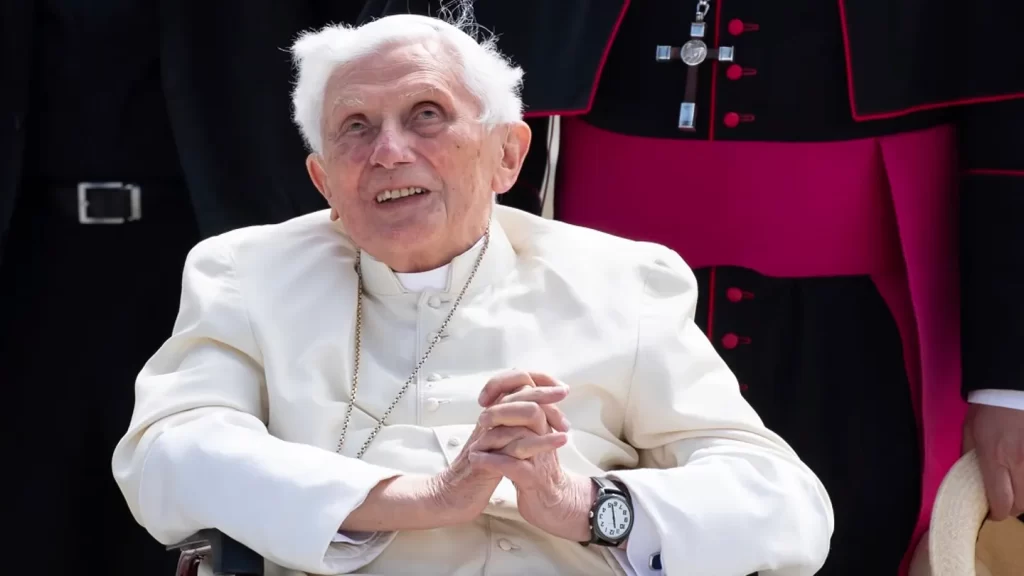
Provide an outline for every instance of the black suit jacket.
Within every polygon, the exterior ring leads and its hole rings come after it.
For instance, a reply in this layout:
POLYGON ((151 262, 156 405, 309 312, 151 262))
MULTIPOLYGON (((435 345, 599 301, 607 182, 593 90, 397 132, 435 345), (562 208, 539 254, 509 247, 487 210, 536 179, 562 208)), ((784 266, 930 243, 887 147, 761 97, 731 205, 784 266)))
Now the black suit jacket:
MULTIPOLYGON (((337 22, 353 22, 358 15, 362 2, 330 0, 220 0, 212 3, 199 0, 153 0, 160 3, 160 53, 163 85, 175 142, 203 237, 246 225, 273 223, 327 206, 312 185, 304 167, 306 149, 297 128, 291 121, 290 91, 293 79, 293 69, 288 48, 301 31, 337 22)), ((1 77, 6 88, 0 91, 0 239, 0 252, 21 184, 28 116, 30 112, 34 8, 32 0, 7 0, 0 9, 1 77)))

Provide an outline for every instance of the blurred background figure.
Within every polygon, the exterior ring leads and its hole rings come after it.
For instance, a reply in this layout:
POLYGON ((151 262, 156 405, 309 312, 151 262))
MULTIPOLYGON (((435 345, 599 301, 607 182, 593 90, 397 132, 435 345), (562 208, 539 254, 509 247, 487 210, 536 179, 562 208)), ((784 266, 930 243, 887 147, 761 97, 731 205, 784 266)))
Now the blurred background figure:
POLYGON ((0 93, 0 345, 0 382, 6 395, 3 442, 7 474, 15 487, 7 493, 10 554, 2 561, 5 572, 77 573, 87 569, 113 576, 172 575, 178 555, 167 553, 134 521, 110 475, 110 454, 132 415, 134 379, 145 361, 170 332, 179 302, 183 261, 189 249, 201 238, 241 226, 281 221, 326 206, 310 183, 304 167, 305 147, 289 120, 292 67, 286 50, 300 30, 353 19, 361 6, 356 2, 242 0, 207 2, 195 0, 11 0, 0 8, 3 89, 0 93))

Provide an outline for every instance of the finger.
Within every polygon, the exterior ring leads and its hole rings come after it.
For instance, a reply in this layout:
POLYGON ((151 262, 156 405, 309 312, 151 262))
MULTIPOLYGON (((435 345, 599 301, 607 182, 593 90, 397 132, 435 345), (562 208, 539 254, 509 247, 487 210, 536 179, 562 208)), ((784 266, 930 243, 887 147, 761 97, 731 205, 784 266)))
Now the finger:
POLYGON ((541 405, 541 409, 545 412, 548 423, 554 429, 562 431, 569 431, 570 422, 561 409, 553 404, 559 401, 568 395, 568 388, 562 388, 532 388, 524 389, 522 396, 518 391, 500 398, 492 404, 520 401, 532 401, 541 405), (526 392, 531 392, 527 396, 526 392))
POLYGON ((538 454, 558 448, 568 443, 568 436, 561 432, 554 432, 538 435, 528 428, 519 426, 513 427, 500 426, 489 430, 472 443, 471 451, 503 452, 507 455, 523 459, 530 458, 538 454))
POLYGON ((479 404, 484 407, 490 406, 503 396, 527 387, 534 387, 535 385, 531 377, 525 371, 517 370, 512 370, 500 374, 490 379, 483 388, 478 398, 479 404))
POLYGON ((540 387, 559 386, 568 387, 566 384, 546 374, 537 372, 527 372, 536 386, 540 387))
POLYGON ((515 390, 509 392, 505 392, 499 393, 496 397, 488 398, 488 405, 484 405, 484 407, 502 402, 511 394, 514 394, 518 392, 535 388, 532 384, 527 384, 515 390))
POLYGON ((571 423, 561 410, 557 406, 540 404, 540 409, 544 414, 548 425, 552 429, 563 432, 568 432, 570 428, 571 423))
POLYGON ((541 409, 544 413, 547 421, 550 427, 555 430, 563 432, 568 432, 570 428, 570 423, 568 419, 558 407, 553 405, 540 405, 541 409))
POLYGON ((556 432, 540 435, 525 427, 508 427, 500 426, 490 430, 471 444, 470 452, 499 452, 520 459, 528 459, 543 453, 554 451, 568 443, 568 436, 561 432, 556 432))
POLYGON ((525 426, 540 435, 548 433, 550 428, 547 422, 547 416, 538 404, 531 402, 517 402, 513 403, 503 403, 488 408, 482 412, 478 421, 479 426, 489 429, 499 426, 525 426))
POLYGON ((483 433, 479 438, 472 442, 471 451, 478 451, 487 452, 504 450, 509 444, 527 436, 538 437, 536 433, 530 429, 522 426, 499 426, 490 429, 483 433))
POLYGON ((531 463, 527 460, 521 460, 502 454, 490 452, 474 452, 469 455, 470 461, 474 467, 506 477, 520 487, 528 487, 537 483, 537 476, 531 463))
POLYGON ((558 432, 542 435, 543 436, 533 435, 525 436, 509 443, 503 449, 499 450, 500 453, 520 460, 526 460, 548 452, 552 452, 565 445, 568 440, 568 436, 564 433, 558 432))
POLYGON ((567 386, 559 384, 551 387, 527 387, 507 395, 497 400, 494 404, 518 402, 534 402, 540 404, 550 426, 554 429, 568 432, 570 424, 562 411, 553 405, 568 396, 569 390, 567 386))
POLYGON ((988 458, 979 458, 980 466, 990 509, 990 518, 995 521, 1005 520, 1009 516, 1014 503, 1014 497, 1009 470, 1001 466, 988 458))
POLYGON ((561 382, 542 373, 517 370, 510 370, 493 378, 487 383, 482 391, 478 400, 481 405, 486 407, 499 401, 504 396, 528 388, 540 387, 544 388, 551 387, 560 387, 568 390, 568 386, 561 382))
POLYGON ((526 386, 501 396, 495 400, 492 404, 500 403, 521 402, 533 402, 545 404, 555 403, 565 399, 569 393, 569 387, 562 385, 541 387, 526 386))

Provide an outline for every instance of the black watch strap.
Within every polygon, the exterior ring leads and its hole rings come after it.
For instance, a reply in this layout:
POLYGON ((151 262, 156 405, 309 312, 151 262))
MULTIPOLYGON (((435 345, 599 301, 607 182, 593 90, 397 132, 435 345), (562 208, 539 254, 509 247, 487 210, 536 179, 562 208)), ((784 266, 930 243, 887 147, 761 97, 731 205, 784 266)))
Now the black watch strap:
POLYGON ((606 477, 592 477, 592 481, 597 485, 599 492, 599 497, 602 492, 615 493, 620 493, 623 495, 628 497, 628 493, 623 485, 612 480, 606 477))
POLYGON ((597 484, 599 491, 599 497, 601 492, 608 493, 614 493, 622 495, 630 503, 630 507, 632 507, 632 503, 631 496, 628 489, 624 483, 605 477, 593 477, 593 481, 597 484))

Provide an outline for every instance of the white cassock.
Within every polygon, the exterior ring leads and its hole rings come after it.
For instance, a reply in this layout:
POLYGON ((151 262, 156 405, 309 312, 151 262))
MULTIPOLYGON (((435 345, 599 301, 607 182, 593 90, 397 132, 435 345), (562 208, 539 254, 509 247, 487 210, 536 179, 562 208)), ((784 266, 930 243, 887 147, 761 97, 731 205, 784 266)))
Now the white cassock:
POLYGON ((766 428, 741 395, 736 380, 693 321, 697 297, 695 277, 677 254, 662 246, 626 240, 496 206, 489 247, 465 298, 437 346, 361 461, 353 457, 407 378, 452 306, 479 254, 481 243, 439 271, 401 278, 371 256, 361 255, 365 285, 360 383, 343 454, 335 453, 352 384, 357 286, 353 245, 325 210, 277 225, 242 229, 206 240, 194 248, 185 264, 180 312, 172 335, 137 378, 135 415, 113 458, 113 472, 136 519, 161 543, 174 543, 203 528, 219 529, 267 558, 269 574, 557 575, 650 574, 649 555, 660 551, 665 574, 728 576, 813 574, 824 563, 833 527, 832 508, 824 487, 785 442, 766 428), (476 397, 489 378, 511 367, 546 373, 570 385, 571 393, 561 405, 571 423, 570 442, 558 451, 563 467, 583 475, 612 475, 628 485, 637 511, 627 554, 559 539, 531 527, 518 516, 514 487, 505 479, 494 494, 484 515, 467 524, 434 530, 337 536, 340 524, 379 481, 401 473, 437 474, 461 452, 481 411, 476 397))

